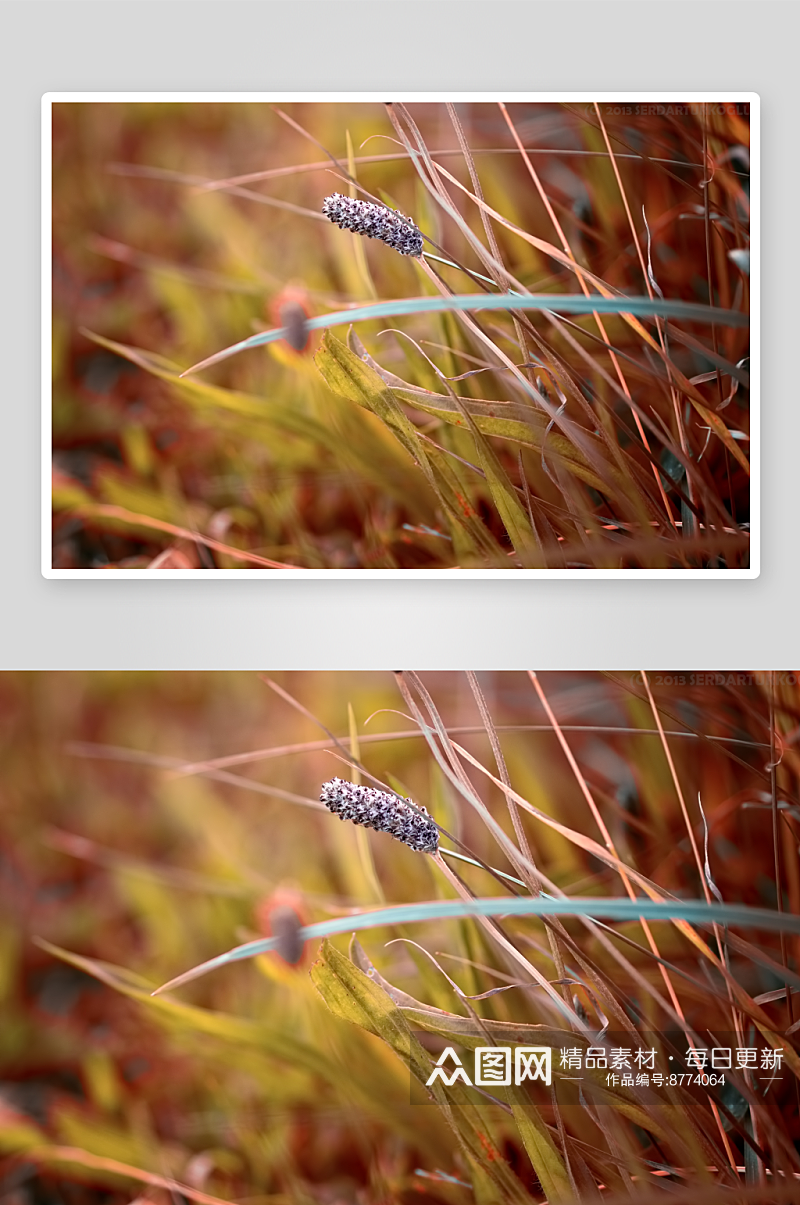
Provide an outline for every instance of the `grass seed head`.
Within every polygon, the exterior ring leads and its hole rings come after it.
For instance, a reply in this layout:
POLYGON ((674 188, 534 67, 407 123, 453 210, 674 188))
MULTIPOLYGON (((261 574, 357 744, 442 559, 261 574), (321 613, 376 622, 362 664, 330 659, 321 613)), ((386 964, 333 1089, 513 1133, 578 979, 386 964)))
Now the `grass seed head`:
POLYGON ((412 220, 400 213, 385 206, 350 198, 336 193, 324 199, 322 213, 341 228, 363 236, 379 239, 403 255, 418 257, 423 250, 423 236, 412 220))
POLYGON ((390 834, 416 851, 434 853, 438 850, 438 830, 434 822, 427 815, 426 809, 420 805, 409 806, 410 801, 389 793, 334 778, 321 787, 320 801, 341 819, 390 834))

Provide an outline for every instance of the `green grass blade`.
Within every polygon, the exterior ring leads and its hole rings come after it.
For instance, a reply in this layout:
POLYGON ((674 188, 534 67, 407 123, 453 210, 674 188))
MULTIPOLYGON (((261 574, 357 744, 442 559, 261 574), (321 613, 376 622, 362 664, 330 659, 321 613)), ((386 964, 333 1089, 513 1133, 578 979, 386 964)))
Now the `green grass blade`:
POLYGON ((430 486, 436 494, 446 514, 461 527, 476 557, 484 555, 501 561, 504 552, 480 520, 466 495, 452 467, 445 457, 423 441, 392 392, 375 372, 335 337, 326 332, 315 360, 321 374, 331 390, 375 414, 392 432, 420 468, 430 486))
POLYGON ((524 1146, 549 1201, 554 1203, 572 1201, 573 1195, 569 1177, 563 1158, 557 1149, 537 1109, 526 1099, 523 1104, 519 1092, 506 1089, 507 1097, 524 1146))
MULTIPOLYGON (((383 1040, 403 1061, 420 1084, 425 1085, 433 1069, 433 1061, 411 1032, 402 1014, 389 995, 329 942, 324 941, 318 960, 311 967, 312 982, 333 1014, 357 1025, 383 1040)), ((487 1136, 479 1131, 465 1109, 454 1101, 438 1079, 426 1089, 434 1098, 443 1115, 453 1129, 478 1180, 476 1195, 487 1201, 496 1200, 508 1205, 529 1205, 530 1198, 500 1153, 491 1146, 487 1136)))
MULTIPOLYGON (((307 321, 308 330, 324 330, 337 326, 374 319, 435 312, 518 311, 541 311, 575 315, 596 314, 631 314, 643 317, 662 317, 740 327, 749 326, 749 316, 743 313, 689 302, 652 300, 646 297, 606 298, 594 295, 587 298, 582 294, 510 295, 480 294, 428 296, 376 303, 316 317, 307 321)), ((257 334, 228 347, 186 370, 184 377, 240 352, 286 338, 289 333, 284 327, 257 334)))
MULTIPOLYGON (((409 924, 438 919, 460 919, 471 916, 585 916, 635 923, 641 919, 670 921, 683 920, 692 924, 711 926, 717 924, 800 934, 800 916, 742 905, 709 904, 698 900, 653 901, 644 899, 608 898, 557 899, 541 896, 535 899, 522 897, 480 898, 469 900, 441 900, 392 906, 306 926, 299 934, 305 940, 399 924, 409 924)), ((158 993, 173 988, 234 961, 250 958, 275 948, 275 938, 264 938, 238 946, 192 969, 159 988, 158 993)))

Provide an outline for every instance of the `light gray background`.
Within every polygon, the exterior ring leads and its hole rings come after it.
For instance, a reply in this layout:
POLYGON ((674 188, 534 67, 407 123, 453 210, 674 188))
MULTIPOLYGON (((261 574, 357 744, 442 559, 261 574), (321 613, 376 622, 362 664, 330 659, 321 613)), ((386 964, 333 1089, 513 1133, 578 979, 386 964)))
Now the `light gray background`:
POLYGON ((2 209, 0 472, 1 560, 0 669, 113 668, 462 668, 757 667, 789 668, 799 659, 798 499, 800 424, 798 389, 798 184, 798 6, 792 3, 616 3, 306 2, 216 3, 28 2, 0 2, 2 209), (747 90, 762 98, 763 196, 762 573, 756 581, 279 581, 192 581, 44 580, 40 574, 39 122, 42 93, 65 90, 383 90, 747 90))

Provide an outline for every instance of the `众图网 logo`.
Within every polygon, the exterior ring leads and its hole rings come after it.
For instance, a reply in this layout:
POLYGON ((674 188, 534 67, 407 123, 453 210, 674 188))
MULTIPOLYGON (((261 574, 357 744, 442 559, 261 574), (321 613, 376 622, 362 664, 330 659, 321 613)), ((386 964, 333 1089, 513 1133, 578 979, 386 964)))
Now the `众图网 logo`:
POLYGON ((639 1087, 659 1089, 677 1085, 714 1086, 725 1085, 725 1072, 732 1072, 771 1084, 782 1079, 784 1049, 767 1047, 689 1046, 682 1055, 673 1039, 661 1053, 654 1047, 619 1047, 609 1044, 584 1047, 575 1046, 554 1051, 545 1046, 479 1047, 474 1051, 474 1078, 470 1075, 453 1047, 447 1047, 438 1059, 426 1085, 439 1081, 449 1087, 460 1081, 469 1087, 520 1086, 526 1081, 540 1080, 545 1086, 552 1083, 552 1062, 555 1057, 558 1078, 576 1081, 602 1076, 609 1087, 639 1087))
POLYGON ((518 1086, 529 1080, 539 1080, 549 1086, 552 1081, 552 1052, 550 1047, 539 1046, 523 1047, 514 1048, 512 1081, 512 1050, 507 1047, 477 1047, 474 1053, 474 1080, 470 1078, 459 1057, 452 1047, 447 1047, 438 1058, 434 1069, 426 1083, 428 1087, 438 1079, 448 1087, 459 1081, 468 1086, 509 1086, 513 1083, 518 1086))

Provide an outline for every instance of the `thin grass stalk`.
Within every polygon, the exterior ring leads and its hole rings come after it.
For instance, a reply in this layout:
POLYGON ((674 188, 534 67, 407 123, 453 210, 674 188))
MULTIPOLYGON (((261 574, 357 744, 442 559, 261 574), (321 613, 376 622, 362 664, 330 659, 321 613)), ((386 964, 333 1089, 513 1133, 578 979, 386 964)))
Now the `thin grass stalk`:
MULTIPOLYGON (((511 783, 501 745, 493 725, 487 704, 476 675, 473 671, 467 671, 467 679, 478 707, 488 735, 499 774, 505 786, 510 787, 511 783)), ((519 810, 513 799, 506 792, 506 801, 519 847, 524 857, 531 865, 535 865, 527 835, 521 821, 519 810)), ((566 975, 563 954, 560 946, 557 929, 564 927, 546 922, 545 927, 554 962, 557 978, 563 980, 566 975)), ((539 878, 527 872, 524 863, 520 863, 520 871, 532 896, 538 894, 541 889, 539 878)), ((570 994, 567 986, 563 985, 561 990, 566 1003, 570 1004, 570 994)))
MULTIPOLYGON (((479 810, 484 821, 495 833, 502 846, 510 851, 515 850, 513 845, 478 801, 473 789, 463 775, 463 768, 456 774, 452 773, 443 761, 435 744, 429 741, 430 747, 443 769, 464 794, 468 801, 479 810)), ((687 1029, 685 1019, 659 996, 651 985, 622 957, 599 931, 595 930, 595 936, 605 947, 615 960, 619 962, 647 993, 654 997, 667 1014, 677 1023, 687 1029)), ((454 748, 476 766, 499 787, 514 795, 515 799, 530 811, 537 813, 528 804, 522 801, 518 795, 493 776, 456 744, 454 748)), ((430 698, 416 675, 408 675, 415 683, 416 687, 427 701, 435 725, 446 740, 446 735, 430 698)), ((407 701, 417 716, 419 722, 423 722, 418 710, 410 694, 405 688, 402 675, 395 675, 407 701)), ((547 882, 548 889, 556 895, 563 894, 552 884, 547 882)), ((614 853, 613 857, 616 865, 621 868, 621 874, 625 869, 614 853)), ((591 918, 581 918, 588 927, 592 927, 591 918)), ((590 843, 597 852, 603 848, 594 843, 590 843)), ((560 826, 553 822, 553 827, 560 828, 560 826)), ((517 856, 521 858, 521 854, 517 850, 517 856)), ((640 877, 634 872, 635 877, 640 877)), ((605 857, 609 856, 607 851, 605 857)))
MULTIPOLYGON (((760 1007, 756 1005, 692 926, 676 918, 674 924, 712 965, 729 985, 740 1008, 750 1016, 761 1034, 773 1049, 782 1051, 787 1064, 796 1076, 800 1077, 800 1059, 794 1049, 776 1032, 770 1020, 760 1007)), ((567 835, 579 845, 639 883, 651 899, 670 899, 663 892, 637 871, 621 862, 602 846, 561 824, 533 807, 514 791, 514 796, 519 805, 555 830, 567 835)), ((632 968, 625 968, 647 993, 658 999, 665 1012, 681 1026, 681 1020, 668 1004, 655 993, 653 987, 632 968)), ((456 745, 459 754, 500 789, 504 785, 463 748, 456 745)), ((738 947, 732 938, 728 940, 734 949, 738 947)), ((605 942, 602 934, 597 933, 598 941, 605 942)), ((554 888, 550 888, 556 895, 561 894, 554 888)), ((613 956, 619 960, 618 952, 614 951, 613 956)), ((743 943, 739 940, 739 948, 743 948, 743 943)))
MULTIPOLYGON (((577 261, 532 163, 523 146, 504 103, 498 102, 499 107, 558 236, 561 241, 563 250, 573 262, 577 261)), ((611 348, 604 325, 598 313, 593 311, 593 316, 603 341, 607 345, 609 355, 623 393, 629 404, 632 404, 632 396, 615 351, 611 348)), ((664 509, 669 521, 677 532, 672 513, 660 475, 653 464, 653 471, 661 496, 664 509)), ((647 452, 651 454, 651 448, 637 411, 630 406, 641 439, 647 452)), ((583 276, 578 274, 578 283, 585 296, 590 296, 587 284, 583 276)))
MULTIPOLYGON (((684 823, 688 833, 702 887, 707 903, 711 902, 710 892, 701 864, 692 826, 670 748, 665 736, 658 711, 650 687, 648 677, 645 671, 641 671, 642 677, 667 761, 672 779, 679 802, 684 823)), ((735 1167, 735 1161, 721 1117, 713 1099, 711 1105, 720 1135, 731 1165, 735 1167)), ((737 1036, 741 1034, 740 1018, 734 1007, 730 989, 728 989, 732 1020, 737 1036)), ((724 962, 722 933, 716 924, 714 930, 718 948, 720 963, 724 962)), ((662 974, 667 975, 662 967, 662 974)))
MULTIPOLYGON (((652 301, 653 295, 650 274, 645 267, 644 260, 625 191, 598 102, 594 101, 594 106, 623 203, 636 252, 638 257, 648 294, 652 301)), ((681 447, 687 457, 690 457, 680 406, 679 394, 672 381, 664 327, 657 318, 656 325, 664 360, 670 379, 670 390, 681 447)), ((687 483, 692 501, 691 481, 687 476, 687 483)), ((689 522, 693 527, 694 519, 690 516, 689 522)))
MULTIPOLYGON (((580 769, 551 709, 537 676, 533 671, 528 671, 529 677, 546 712, 561 745, 608 849, 618 859, 613 841, 580 769)), ((648 923, 643 916, 640 922, 652 952, 659 960, 659 969, 670 997, 674 1011, 685 1025, 685 1018, 673 985, 664 965, 648 923)), ((628 877, 624 872, 620 872, 623 884, 628 895, 632 902, 637 898, 628 877)))
MULTIPOLYGON (((514 945, 503 932, 500 926, 486 917, 479 917, 479 922, 492 940, 502 948, 507 959, 521 967, 537 986, 541 987, 547 994, 558 1018, 567 1021, 571 1028, 584 1028, 569 1002, 564 1000, 547 979, 514 945)), ((438 852, 432 859, 462 899, 471 900, 475 898, 474 894, 469 890, 458 875, 454 873, 438 852)))
MULTIPOLYGON (((475 193, 483 200, 483 194, 476 166, 455 106, 448 102, 447 110, 459 142, 475 193)), ((491 253, 495 260, 504 267, 502 255, 491 221, 484 211, 480 209, 480 215, 491 253)), ((514 313, 512 319, 517 339, 525 361, 529 360, 522 322, 514 313)), ((506 289, 502 275, 498 274, 494 281, 499 288, 506 289)), ((533 385, 532 369, 528 369, 529 382, 533 385)))

